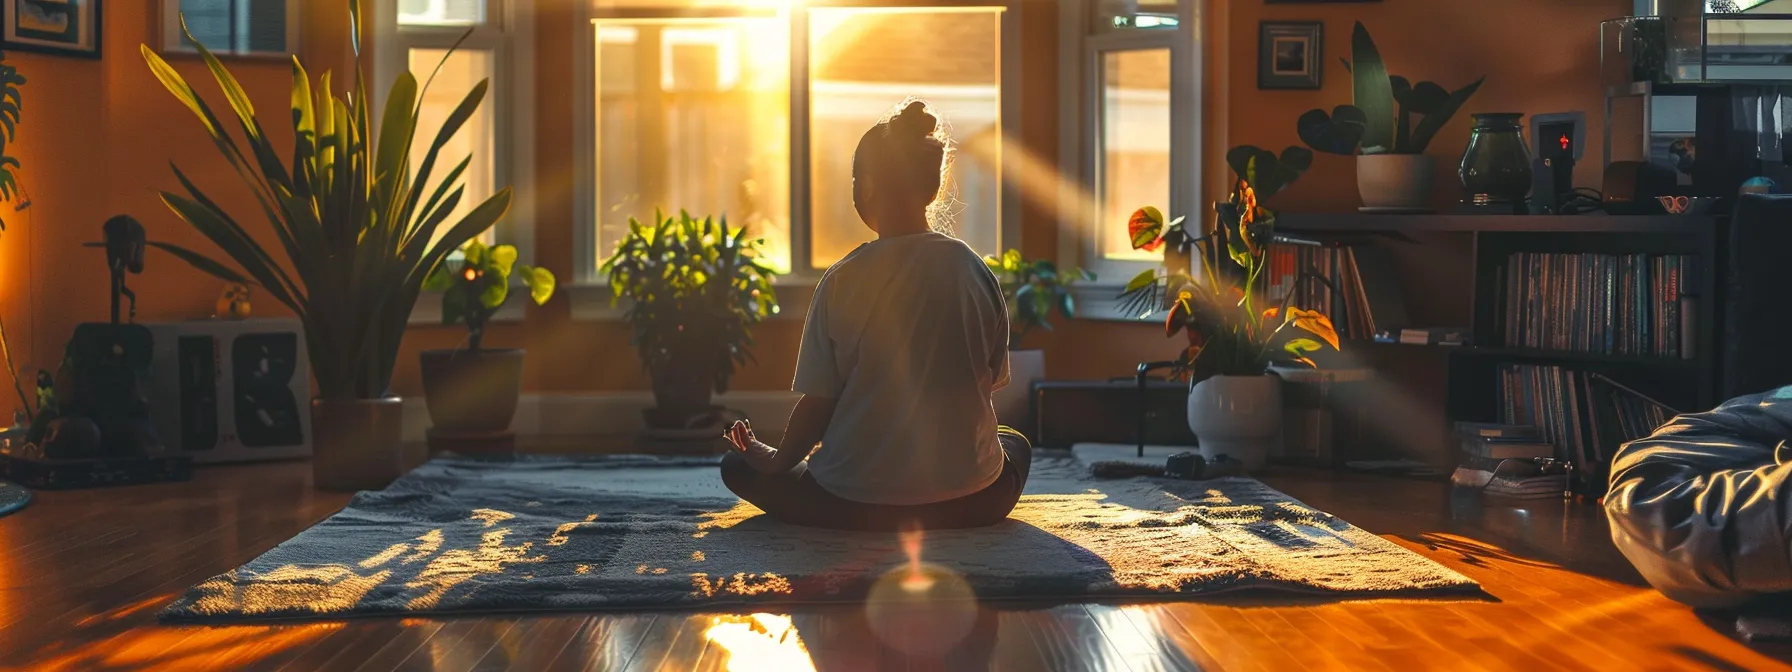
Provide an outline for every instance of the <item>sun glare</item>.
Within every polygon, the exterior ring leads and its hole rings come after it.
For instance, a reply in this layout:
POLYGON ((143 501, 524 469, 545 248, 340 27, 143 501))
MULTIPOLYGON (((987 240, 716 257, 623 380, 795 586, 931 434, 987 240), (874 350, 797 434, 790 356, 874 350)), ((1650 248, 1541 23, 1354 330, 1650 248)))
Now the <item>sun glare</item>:
POLYGON ((712 622, 705 632, 705 638, 727 654, 726 669, 730 672, 813 672, 816 668, 790 617, 765 613, 757 613, 750 616, 725 615, 712 617, 712 622))

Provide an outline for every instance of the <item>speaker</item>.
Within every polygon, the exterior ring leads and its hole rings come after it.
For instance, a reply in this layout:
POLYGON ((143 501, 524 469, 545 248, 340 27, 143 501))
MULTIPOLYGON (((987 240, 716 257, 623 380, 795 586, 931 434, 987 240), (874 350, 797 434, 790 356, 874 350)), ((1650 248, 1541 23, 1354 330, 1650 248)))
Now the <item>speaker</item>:
POLYGON ((1187 419, 1188 385, 1172 381, 1148 381, 1142 408, 1140 394, 1135 379, 1108 381, 1042 381, 1034 384, 1036 430, 1033 443, 1040 447, 1068 448, 1077 443, 1110 443, 1131 444, 1137 441, 1139 412, 1146 413, 1146 444, 1195 446, 1196 438, 1189 429, 1187 419))
POLYGON ((297 320, 213 320, 146 325, 154 339, 152 412, 163 441, 173 450, 192 457, 196 462, 216 463, 309 457, 311 453, 309 362, 302 328, 297 320))

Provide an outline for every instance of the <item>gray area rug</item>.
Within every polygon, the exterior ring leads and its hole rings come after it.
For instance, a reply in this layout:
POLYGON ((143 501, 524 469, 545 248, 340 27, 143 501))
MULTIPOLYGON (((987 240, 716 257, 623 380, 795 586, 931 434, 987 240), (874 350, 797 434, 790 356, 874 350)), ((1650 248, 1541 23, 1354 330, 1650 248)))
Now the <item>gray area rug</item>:
MULTIPOLYGON (((358 616, 634 609, 694 609, 758 603, 812 603, 862 600, 877 578, 911 563, 898 535, 798 528, 773 521, 721 488, 714 459, 544 458, 502 462, 441 457, 380 491, 359 493, 345 509, 243 566, 193 587, 162 614, 164 622, 227 621, 358 616)), ((1139 596, 1188 596, 1253 587, 1346 595, 1473 592, 1473 580, 1248 478, 1185 481, 1158 479, 1094 480, 1071 458, 1043 457, 1035 463, 1025 497, 1009 520, 992 528, 927 532, 918 544, 920 560, 960 574, 980 599, 1078 600, 1139 596)))

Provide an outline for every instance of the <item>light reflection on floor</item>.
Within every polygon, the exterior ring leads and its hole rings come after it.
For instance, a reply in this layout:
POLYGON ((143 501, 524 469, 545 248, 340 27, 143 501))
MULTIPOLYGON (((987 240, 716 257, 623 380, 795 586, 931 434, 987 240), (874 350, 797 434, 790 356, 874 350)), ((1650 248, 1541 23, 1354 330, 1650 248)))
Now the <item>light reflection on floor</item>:
POLYGON ((727 654, 726 669, 730 672, 813 672, 816 668, 790 616, 764 613, 756 613, 748 616, 729 615, 712 617, 712 622, 704 634, 705 638, 727 654))

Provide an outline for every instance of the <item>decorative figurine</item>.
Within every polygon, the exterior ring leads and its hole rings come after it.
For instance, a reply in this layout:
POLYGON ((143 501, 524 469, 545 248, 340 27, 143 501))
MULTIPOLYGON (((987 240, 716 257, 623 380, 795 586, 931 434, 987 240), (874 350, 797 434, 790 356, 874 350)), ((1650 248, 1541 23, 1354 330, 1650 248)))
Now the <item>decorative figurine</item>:
POLYGON ((250 314, 251 310, 249 286, 240 283, 227 283, 216 303, 216 311, 214 317, 221 319, 246 319, 250 314))
POLYGON ((102 228, 104 241, 100 243, 85 243, 84 247, 103 247, 106 252, 111 282, 111 324, 119 324, 119 301, 121 294, 130 300, 128 320, 134 323, 135 311, 135 294, 125 285, 125 273, 141 274, 143 270, 147 240, 144 228, 138 221, 127 215, 118 215, 106 221, 102 228))

